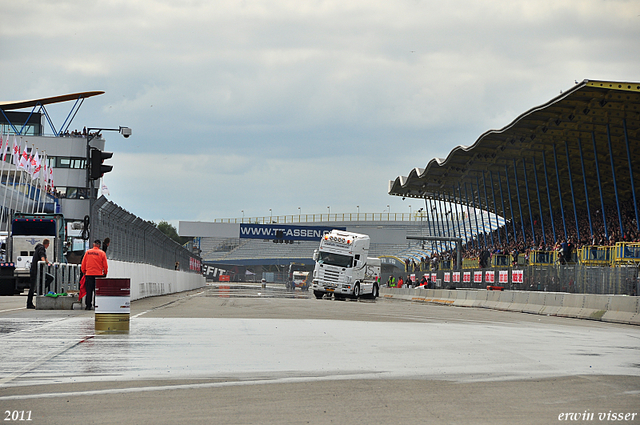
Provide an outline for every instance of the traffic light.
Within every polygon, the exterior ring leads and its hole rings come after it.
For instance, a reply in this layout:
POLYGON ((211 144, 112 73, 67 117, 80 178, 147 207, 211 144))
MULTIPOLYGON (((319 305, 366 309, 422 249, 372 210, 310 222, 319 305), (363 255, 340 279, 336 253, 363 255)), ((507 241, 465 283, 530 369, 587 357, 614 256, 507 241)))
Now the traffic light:
POLYGON ((91 148, 90 157, 90 176, 91 180, 95 180, 100 179, 103 175, 105 173, 112 171, 113 167, 110 165, 104 165, 103 161, 112 157, 114 153, 108 152, 103 152, 96 148, 91 148))

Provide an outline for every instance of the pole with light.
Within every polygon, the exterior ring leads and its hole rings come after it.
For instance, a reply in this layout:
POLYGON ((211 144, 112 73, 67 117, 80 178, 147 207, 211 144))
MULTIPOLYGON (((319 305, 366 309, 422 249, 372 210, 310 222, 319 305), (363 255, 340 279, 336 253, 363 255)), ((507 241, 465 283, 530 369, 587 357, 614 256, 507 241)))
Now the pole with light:
POLYGON ((94 188, 94 180, 98 180, 102 177, 104 173, 112 171, 113 166, 102 164, 105 159, 111 158, 113 154, 109 152, 105 152, 90 146, 92 140, 101 136, 101 131, 116 131, 123 135, 127 139, 132 133, 130 128, 121 126, 118 128, 87 128, 86 157, 86 187, 88 191, 89 205, 89 215, 92 214, 93 201, 97 198, 94 188))

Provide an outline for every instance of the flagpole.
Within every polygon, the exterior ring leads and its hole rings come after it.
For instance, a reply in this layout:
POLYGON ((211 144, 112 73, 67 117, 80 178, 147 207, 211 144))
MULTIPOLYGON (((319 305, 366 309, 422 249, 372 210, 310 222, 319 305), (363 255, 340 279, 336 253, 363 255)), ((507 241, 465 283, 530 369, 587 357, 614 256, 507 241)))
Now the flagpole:
MULTIPOLYGON (((6 143, 5 147, 5 141, 4 132, 0 135, 0 140, 2 143, 3 150, 2 153, 2 166, 0 172, 0 183, 2 182, 2 178, 4 175, 5 162, 6 152, 6 148, 9 145, 8 140, 9 136, 7 134, 6 143)), ((8 182, 9 172, 5 181, 4 194, 2 205, 2 209, 0 212, 0 226, 3 224, 5 216, 6 197, 8 189, 8 182)))
MULTIPOLYGON (((9 175, 11 175, 11 196, 9 202, 9 207, 7 210, 7 231, 11 230, 10 229, 10 222, 11 216, 10 212, 11 210, 11 206, 13 202, 14 194, 15 175, 15 171, 10 168, 9 171, 13 171, 12 173, 8 172, 7 179, 6 183, 8 187, 9 175)), ((14 148, 17 147, 15 135, 14 136, 14 141, 11 156, 12 161, 11 161, 15 169, 15 159, 16 157, 14 148)))

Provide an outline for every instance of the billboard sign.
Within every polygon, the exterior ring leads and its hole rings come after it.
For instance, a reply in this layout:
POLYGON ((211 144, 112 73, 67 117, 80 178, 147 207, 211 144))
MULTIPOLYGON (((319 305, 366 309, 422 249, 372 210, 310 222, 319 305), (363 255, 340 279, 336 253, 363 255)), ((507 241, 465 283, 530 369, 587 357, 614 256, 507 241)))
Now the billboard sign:
POLYGON ((323 235, 334 229, 345 231, 345 227, 308 226, 301 226, 277 224, 252 224, 244 223, 240 225, 240 238, 263 239, 271 240, 272 239, 315 241, 319 242, 323 235))

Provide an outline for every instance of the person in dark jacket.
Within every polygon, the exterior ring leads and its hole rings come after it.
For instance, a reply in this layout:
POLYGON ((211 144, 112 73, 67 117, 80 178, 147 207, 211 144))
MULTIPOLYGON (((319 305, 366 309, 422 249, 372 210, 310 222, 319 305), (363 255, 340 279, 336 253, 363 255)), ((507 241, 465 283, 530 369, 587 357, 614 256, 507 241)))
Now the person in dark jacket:
POLYGON ((42 243, 38 243, 35 247, 34 255, 31 262, 30 275, 30 286, 28 294, 26 309, 35 309, 35 306, 33 302, 34 292, 35 294, 36 285, 38 262, 41 261, 47 262, 47 257, 46 250, 51 242, 47 239, 44 239, 42 243))

